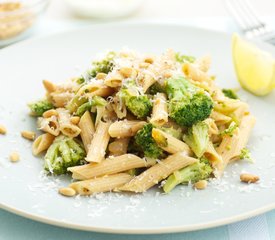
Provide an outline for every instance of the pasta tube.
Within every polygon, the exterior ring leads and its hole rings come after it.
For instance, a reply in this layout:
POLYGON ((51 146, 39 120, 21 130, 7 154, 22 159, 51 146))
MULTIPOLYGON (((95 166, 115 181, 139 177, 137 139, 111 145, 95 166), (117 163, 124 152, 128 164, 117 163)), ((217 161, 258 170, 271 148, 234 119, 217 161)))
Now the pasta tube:
POLYGON ((97 127, 90 145, 86 159, 86 161, 91 162, 101 162, 103 159, 105 155, 105 150, 106 152, 107 147, 110 137, 108 131, 110 124, 109 122, 106 123, 102 121, 100 121, 97 127))
POLYGON ((137 132, 139 130, 147 123, 144 121, 132 120, 134 121, 128 120, 124 120, 122 121, 117 121, 110 125, 110 127, 108 131, 111 137, 114 137, 121 138, 134 136, 137 132))
POLYGON ((118 174, 107 176, 105 176, 98 178, 83 181, 75 182, 71 184, 70 183, 70 188, 73 188, 78 194, 83 195, 90 195, 95 193, 106 192, 112 191, 114 189, 121 186, 126 183, 130 181, 132 178, 132 176, 128 174, 124 173, 120 173, 118 174))
POLYGON ((161 126, 168 122, 168 116, 167 103, 167 99, 165 94, 163 93, 157 93, 155 96, 153 107, 152 116, 150 120, 150 121, 153 125, 160 126, 161 126))
POLYGON ((92 163, 85 165, 68 168, 69 171, 73 173, 72 177, 75 179, 82 180, 88 179, 100 176, 113 174, 117 173, 124 172, 131 169, 136 168, 148 167, 153 165, 157 162, 155 160, 149 159, 148 160, 142 159, 135 155, 131 154, 125 154, 120 156, 114 157, 110 157, 103 161, 99 163, 92 163))
POLYGON ((172 173, 177 170, 198 162, 198 160, 194 158, 188 157, 185 152, 178 152, 166 158, 166 159, 159 162, 131 180, 131 181, 120 187, 118 189, 122 191, 140 192, 144 192, 162 180, 166 178, 172 173))
POLYGON ((164 150, 168 152, 173 154, 179 152, 184 152, 188 155, 191 155, 192 153, 191 149, 190 148, 187 144, 180 140, 176 138, 169 134, 168 134, 161 130, 156 128, 153 128, 152 131, 152 136, 158 145, 164 150))

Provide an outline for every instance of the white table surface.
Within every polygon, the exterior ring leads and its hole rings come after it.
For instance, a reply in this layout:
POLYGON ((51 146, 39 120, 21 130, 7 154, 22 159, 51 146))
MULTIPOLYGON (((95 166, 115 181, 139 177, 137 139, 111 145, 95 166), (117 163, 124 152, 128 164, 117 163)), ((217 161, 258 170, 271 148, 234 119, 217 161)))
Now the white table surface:
MULTIPOLYGON (((213 229, 180 234, 172 234, 144 236, 114 235, 84 232, 59 228, 36 222, 17 216, 0 209, 0 240, 56 240, 75 240, 79 239, 84 240, 101 240, 105 239, 120 240, 152 239, 161 240, 211 240, 240 240, 244 239, 251 240, 268 240, 275 239, 275 211, 270 212, 248 220, 213 229)), ((196 26, 228 32, 238 31, 238 29, 228 14, 224 6, 224 0, 146 0, 144 6, 130 18, 110 21, 144 21, 173 22, 196 26)), ((72 14, 64 2, 64 0, 52 0, 51 4, 43 19, 35 30, 32 36, 45 35, 78 27, 97 22, 99 20, 85 20, 77 18, 72 14)), ((275 0, 251 0, 251 2, 257 9, 265 21, 275 27, 275 0)))

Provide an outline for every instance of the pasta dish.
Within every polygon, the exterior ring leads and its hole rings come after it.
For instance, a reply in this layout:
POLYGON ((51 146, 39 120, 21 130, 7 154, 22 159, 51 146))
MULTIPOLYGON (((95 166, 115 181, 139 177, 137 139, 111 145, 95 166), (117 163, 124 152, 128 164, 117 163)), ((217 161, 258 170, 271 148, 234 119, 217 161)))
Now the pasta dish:
POLYGON ((221 177, 228 164, 237 160, 249 158, 249 152, 246 146, 256 119, 250 114, 248 104, 240 100, 233 90, 219 88, 215 82, 215 76, 208 73, 211 61, 209 56, 198 58, 177 53, 170 49, 160 55, 143 54, 127 49, 116 52, 108 52, 101 58, 93 62, 91 67, 82 76, 71 79, 61 84, 55 84, 47 80, 42 81, 46 91, 45 98, 29 104, 33 116, 37 117, 38 127, 43 133, 34 140, 32 149, 34 156, 45 152, 44 167, 48 174, 55 175, 70 174, 74 180, 68 187, 61 190, 61 194, 71 196, 76 194, 89 195, 101 192, 116 191, 141 193, 158 184, 166 194, 180 184, 193 184, 196 189, 205 189, 208 179, 221 177))

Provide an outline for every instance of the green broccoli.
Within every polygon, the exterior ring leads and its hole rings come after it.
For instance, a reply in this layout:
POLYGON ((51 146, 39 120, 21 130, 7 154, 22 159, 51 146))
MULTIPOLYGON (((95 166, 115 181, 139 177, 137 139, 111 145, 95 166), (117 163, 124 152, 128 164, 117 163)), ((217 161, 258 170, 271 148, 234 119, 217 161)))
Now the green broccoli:
POLYGON ((239 157, 240 157, 241 160, 244 160, 245 159, 249 162, 253 163, 253 160, 251 156, 251 153, 248 148, 244 147, 246 148, 241 149, 241 153, 239 157))
POLYGON ((118 93, 120 98, 121 97, 125 103, 126 106, 129 111, 138 118, 140 119, 145 117, 149 115, 151 111, 152 107, 152 104, 150 100, 146 94, 145 96, 136 84, 134 80, 131 80, 122 87, 119 93, 118 93))
POLYGON ((94 97, 85 103, 84 102, 81 106, 80 105, 77 109, 75 114, 78 116, 82 116, 86 111, 90 111, 93 106, 105 106, 107 103, 107 101, 103 98, 99 96, 94 96, 94 97))
POLYGON ((233 137, 235 131, 238 127, 238 124, 236 122, 232 121, 232 122, 227 129, 223 130, 220 134, 222 136, 228 136, 233 137))
POLYGON ((182 137, 182 130, 180 128, 176 129, 172 127, 161 127, 160 129, 166 133, 169 134, 178 139, 181 139, 182 137))
POLYGON ((143 152, 146 157, 149 157, 157 159, 163 155, 163 150, 160 148, 152 137, 152 133, 153 125, 151 124, 146 124, 143 128, 138 131, 135 137, 135 143, 143 152))
POLYGON ((188 62, 192 63, 195 62, 196 58, 195 60, 195 57, 186 55, 182 55, 182 54, 178 52, 178 53, 175 54, 175 58, 177 62, 181 63, 188 62))
POLYGON ((154 95, 158 93, 158 92, 163 93, 165 92, 165 90, 163 86, 158 82, 156 82, 151 86, 149 87, 148 92, 149 94, 154 95))
POLYGON ((46 99, 42 99, 44 100, 40 100, 36 102, 28 104, 29 107, 31 111, 31 115, 36 116, 42 116, 44 112, 45 112, 49 110, 54 108, 53 104, 46 99))
POLYGON ((233 89, 222 89, 222 91, 226 97, 233 99, 239 99, 238 95, 237 95, 233 89))
POLYGON ((169 116, 177 123, 182 126, 190 127, 190 126, 209 117, 213 107, 213 102, 210 96, 205 93, 203 89, 195 86, 183 77, 179 76, 175 78, 169 78, 165 83, 166 92, 168 96, 169 100, 168 108, 169 112, 169 116))
POLYGON ((115 52, 111 51, 105 57, 105 58, 99 61, 96 61, 92 62, 93 67, 92 68, 89 72, 88 70, 88 75, 93 78, 94 76, 95 78, 98 73, 106 73, 106 74, 112 71, 113 65, 114 65, 113 61, 116 54, 115 52))
POLYGON ((184 135, 183 139, 190 147, 197 157, 201 157, 207 149, 209 141, 208 129, 208 125, 206 123, 202 122, 198 122, 188 129, 188 131, 186 135, 184 135))
POLYGON ((67 168, 81 164, 85 157, 85 151, 81 145, 75 140, 61 135, 55 139, 53 143, 49 148, 45 156, 45 162, 44 166, 45 170, 52 174, 60 175, 63 174, 67 173, 67 168))
POLYGON ((164 193, 168 193, 173 189, 179 184, 187 184, 190 182, 194 183, 200 180, 205 180, 210 178, 213 171, 213 169, 206 158, 201 158, 199 162, 188 166, 180 170, 175 172, 169 176, 163 187, 164 193))

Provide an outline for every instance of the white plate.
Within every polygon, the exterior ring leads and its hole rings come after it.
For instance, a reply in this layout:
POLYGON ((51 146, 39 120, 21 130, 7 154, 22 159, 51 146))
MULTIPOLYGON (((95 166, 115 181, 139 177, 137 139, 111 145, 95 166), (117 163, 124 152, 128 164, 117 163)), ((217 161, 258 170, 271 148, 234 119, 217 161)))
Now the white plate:
POLYGON ((274 106, 275 98, 274 94, 264 98, 258 98, 242 91, 240 95, 250 103, 252 112, 257 118, 257 123, 249 144, 256 163, 252 164, 243 161, 229 167, 224 178, 220 182, 212 183, 205 191, 195 191, 189 187, 179 187, 169 195, 163 195, 160 189, 154 189, 143 195, 109 194, 99 195, 95 198, 84 197, 68 198, 60 196, 56 191, 59 186, 64 186, 69 182, 69 178, 64 177, 59 179, 41 177, 42 163, 41 159, 33 157, 30 150, 30 143, 20 137, 20 131, 26 129, 35 130, 35 122, 28 114, 26 103, 43 96, 42 79, 49 79, 53 81, 62 81, 78 74, 87 68, 95 54, 106 49, 118 49, 125 46, 145 52, 159 53, 168 48, 172 48, 183 53, 198 56, 211 53, 213 60, 212 72, 216 73, 219 84, 225 87, 238 87, 231 62, 230 36, 224 34, 193 28, 171 25, 135 24, 137 25, 100 25, 28 41, 7 48, 0 51, 0 122, 8 127, 8 132, 7 136, 0 136, 0 158, 1 162, 0 171, 0 204, 2 208, 32 219, 55 225, 79 229, 104 232, 129 233, 155 233, 188 231, 211 227, 238 221, 267 211, 275 207, 275 167, 275 110, 274 106), (261 177, 261 182, 257 184, 246 185, 239 182, 239 174, 244 170, 257 174, 261 177), (10 164, 7 157, 12 150, 17 150, 21 156, 21 161, 15 164, 10 164))

